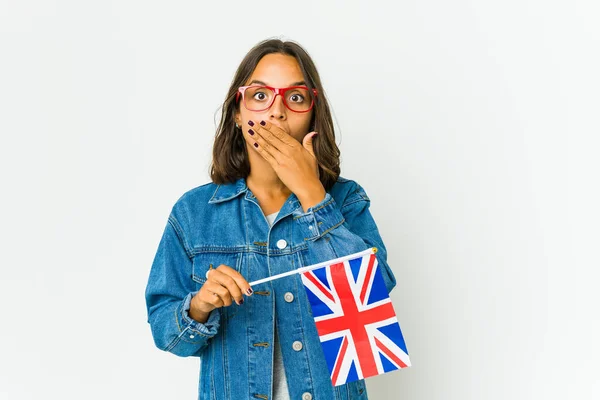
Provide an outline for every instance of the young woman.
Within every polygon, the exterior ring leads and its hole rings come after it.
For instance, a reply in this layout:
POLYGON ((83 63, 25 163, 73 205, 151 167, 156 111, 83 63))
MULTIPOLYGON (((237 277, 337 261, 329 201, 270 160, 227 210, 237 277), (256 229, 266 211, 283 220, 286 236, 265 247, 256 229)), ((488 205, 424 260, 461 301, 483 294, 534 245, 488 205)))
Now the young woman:
POLYGON ((302 281, 298 274, 249 287, 249 282, 291 270, 377 247, 376 256, 389 292, 395 285, 395 278, 387 263, 387 252, 369 209, 370 199, 358 182, 340 177, 339 158, 330 110, 315 64, 305 50, 293 41, 266 40, 253 47, 242 61, 227 93, 214 143, 211 182, 188 191, 173 206, 152 266, 146 290, 148 318, 156 346, 180 356, 196 356, 201 358, 199 398, 219 400, 262 399, 368 399, 363 379, 333 387, 302 281))

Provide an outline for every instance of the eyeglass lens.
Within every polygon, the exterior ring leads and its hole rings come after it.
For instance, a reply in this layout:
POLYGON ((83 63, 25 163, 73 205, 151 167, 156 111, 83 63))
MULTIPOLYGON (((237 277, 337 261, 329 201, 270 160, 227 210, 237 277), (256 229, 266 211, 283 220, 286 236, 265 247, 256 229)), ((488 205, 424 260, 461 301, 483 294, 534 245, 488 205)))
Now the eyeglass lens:
MULTIPOLYGON (((258 111, 263 110, 269 107, 273 101, 275 94, 272 90, 266 87, 258 86, 246 88, 244 96, 245 104, 247 109, 253 111, 258 111)), ((308 90, 301 88, 292 88, 294 89, 289 89, 282 95, 287 106, 294 111, 306 111, 311 108, 312 99, 308 90)))

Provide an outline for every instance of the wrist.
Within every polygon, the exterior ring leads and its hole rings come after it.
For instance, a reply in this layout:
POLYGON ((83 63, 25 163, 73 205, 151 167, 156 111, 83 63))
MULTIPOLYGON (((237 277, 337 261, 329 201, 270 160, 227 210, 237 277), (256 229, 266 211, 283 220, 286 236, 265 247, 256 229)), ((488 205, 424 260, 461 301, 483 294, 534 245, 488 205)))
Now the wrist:
POLYGON ((307 212, 308 209, 318 204, 326 198, 326 192, 322 184, 319 181, 319 184, 314 186, 313 188, 309 189, 304 192, 296 195, 302 206, 304 212, 307 212))
POLYGON ((203 323, 207 321, 211 311, 206 311, 198 303, 197 296, 194 296, 190 303, 190 309, 187 311, 190 317, 198 322, 203 323))
POLYGON ((191 309, 190 309, 188 313, 190 317, 191 318, 196 321, 200 323, 206 323, 208 319, 210 313, 205 313, 197 310, 191 309))

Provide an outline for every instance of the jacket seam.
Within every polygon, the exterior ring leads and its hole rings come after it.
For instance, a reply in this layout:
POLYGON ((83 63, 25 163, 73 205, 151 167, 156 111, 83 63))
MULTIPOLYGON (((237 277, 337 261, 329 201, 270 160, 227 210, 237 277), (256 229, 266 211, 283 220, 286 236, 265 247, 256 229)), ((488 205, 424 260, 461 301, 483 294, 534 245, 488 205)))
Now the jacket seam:
POLYGON ((358 202, 361 202, 370 203, 370 200, 365 199, 361 197, 361 198, 353 200, 350 201, 341 206, 342 209, 350 205, 354 204, 358 202))
POLYGON ((175 315, 175 319, 178 329, 178 330, 181 334, 182 330, 181 326, 179 322, 179 317, 178 312, 179 314, 179 307, 175 307, 174 313, 175 315))
MULTIPOLYGON (((230 389, 229 382, 229 374, 228 361, 229 363, 228 357, 227 344, 225 340, 221 341, 222 346, 223 362, 224 385, 225 393, 225 398, 229 398, 230 389)), ((228 323, 227 318, 223 318, 222 327, 223 336, 225 337, 228 323)))
POLYGON ((176 345, 180 342, 182 337, 185 332, 186 329, 184 329, 177 337, 172 340, 172 341, 164 350, 168 352, 171 352, 176 345))
POLYGON ((174 215, 171 214, 168 219, 169 222, 175 231, 177 235, 180 242, 184 248, 185 252, 189 259, 193 258, 193 252, 192 252, 190 247, 187 242, 183 229, 174 215))
MULTIPOLYGON (((305 341, 306 351, 305 356, 308 361, 307 363, 307 367, 310 378, 311 386, 312 387, 313 378, 311 368, 310 357, 306 354, 309 354, 309 347, 308 340, 305 341)), ((304 330, 304 323, 301 310, 300 309, 299 315, 301 323, 300 322, 300 327, 302 334, 302 338, 306 338, 304 330)), ((295 280, 295 290, 298 291, 298 280, 295 280)), ((302 256, 300 253, 298 256, 301 261, 302 261, 302 256)), ((300 307, 300 302, 298 302, 298 307, 300 307)))
POLYGON ((333 196, 329 201, 316 208, 313 209, 312 212, 303 213, 303 214, 296 216, 293 217, 294 220, 301 218, 316 212, 321 209, 333 203, 334 201, 333 196))
MULTIPOLYGON (((345 218, 342 218, 342 220, 340 222, 333 226, 329 228, 323 232, 318 236, 317 235, 317 239, 324 236, 326 234, 338 227, 344 224, 345 220, 345 218)), ((305 241, 310 241, 314 239, 315 238, 304 238, 305 241)))

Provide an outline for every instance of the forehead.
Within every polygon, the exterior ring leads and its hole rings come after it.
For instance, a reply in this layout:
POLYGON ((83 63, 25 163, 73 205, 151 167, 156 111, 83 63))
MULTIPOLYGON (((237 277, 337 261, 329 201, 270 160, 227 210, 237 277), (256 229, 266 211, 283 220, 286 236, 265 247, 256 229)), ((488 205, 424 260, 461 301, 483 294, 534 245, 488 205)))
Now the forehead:
POLYGON ((295 57, 283 54, 276 53, 266 55, 260 60, 250 77, 247 83, 251 82, 253 80, 260 80, 271 86, 280 87, 284 87, 294 82, 303 81, 303 76, 302 71, 295 57))

